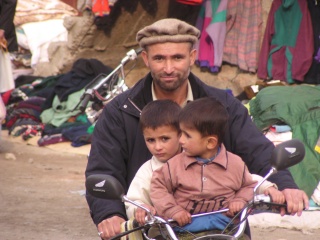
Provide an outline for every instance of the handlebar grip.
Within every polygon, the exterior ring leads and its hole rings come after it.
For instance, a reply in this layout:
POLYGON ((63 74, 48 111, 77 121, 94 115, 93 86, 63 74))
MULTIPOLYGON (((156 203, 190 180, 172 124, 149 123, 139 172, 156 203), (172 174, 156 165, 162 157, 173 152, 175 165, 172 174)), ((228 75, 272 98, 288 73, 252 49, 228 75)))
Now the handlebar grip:
POLYGON ((139 49, 135 49, 136 54, 139 55, 143 50, 143 48, 137 48, 139 49))
POLYGON ((81 102, 80 106, 79 107, 80 111, 83 112, 84 112, 88 104, 88 103, 91 99, 91 95, 89 94, 85 94, 82 101, 81 102))

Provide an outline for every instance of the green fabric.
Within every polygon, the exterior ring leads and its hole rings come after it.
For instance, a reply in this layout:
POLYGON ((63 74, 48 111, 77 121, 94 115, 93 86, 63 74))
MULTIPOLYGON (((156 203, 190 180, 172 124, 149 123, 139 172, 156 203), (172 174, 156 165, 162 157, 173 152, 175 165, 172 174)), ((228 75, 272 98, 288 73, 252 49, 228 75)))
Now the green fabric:
POLYGON ((218 8, 220 5, 220 1, 213 1, 211 0, 212 15, 211 24, 219 22, 225 22, 226 20, 226 10, 220 11, 221 12, 217 12, 218 8))
POLYGON ((274 15, 275 21, 275 34, 272 39, 271 44, 272 45, 288 46, 293 47, 295 46, 302 18, 302 13, 298 1, 294 0, 286 0, 281 7, 278 8, 274 15))
POLYGON ((302 189, 310 196, 312 194, 320 179, 320 154, 315 149, 320 133, 320 86, 315 86, 302 85, 298 86, 281 86, 267 87, 261 90, 254 99, 249 102, 250 108, 250 113, 256 126, 261 130, 269 127, 271 124, 284 123, 288 125, 292 128, 293 138, 299 139, 304 143, 306 150, 306 155, 303 161, 289 169, 292 174, 297 185, 302 189))
POLYGON ((78 107, 76 110, 72 111, 78 104, 82 95, 84 91, 84 89, 79 90, 81 91, 75 92, 69 95, 67 101, 61 102, 60 101, 58 97, 59 96, 55 96, 52 103, 52 107, 43 111, 40 116, 42 123, 47 124, 51 124, 56 127, 60 126, 67 121, 70 117, 78 115, 81 112, 78 107))
POLYGON ((287 59, 288 64, 287 65, 286 75, 287 77, 287 82, 290 84, 294 83, 294 81, 292 77, 292 64, 293 56, 289 49, 290 48, 286 48, 285 55, 287 59))
POLYGON ((95 125, 95 123, 93 124, 88 128, 87 133, 89 134, 93 134, 94 129, 95 125))
POLYGON ((297 37, 299 32, 302 19, 302 13, 298 1, 294 0, 286 0, 277 10, 274 15, 275 33, 272 38, 271 44, 274 48, 269 53, 267 66, 268 72, 268 76, 272 78, 272 54, 277 51, 278 51, 285 46, 285 55, 287 59, 287 83, 294 83, 294 80, 292 78, 292 68, 291 70, 292 62, 292 54, 290 51, 290 47, 296 46, 297 37))

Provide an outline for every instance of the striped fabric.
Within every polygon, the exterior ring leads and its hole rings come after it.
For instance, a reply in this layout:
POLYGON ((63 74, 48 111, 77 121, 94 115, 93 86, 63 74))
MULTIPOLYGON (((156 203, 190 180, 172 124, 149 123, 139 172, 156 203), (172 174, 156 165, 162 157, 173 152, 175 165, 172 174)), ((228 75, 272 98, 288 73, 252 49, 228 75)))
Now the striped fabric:
POLYGON ((262 23, 262 9, 260 0, 234 0, 228 1, 227 14, 227 32, 225 41, 223 57, 223 61, 227 62, 231 64, 238 65, 240 69, 251 72, 256 72, 259 52, 259 45, 260 35, 262 23))

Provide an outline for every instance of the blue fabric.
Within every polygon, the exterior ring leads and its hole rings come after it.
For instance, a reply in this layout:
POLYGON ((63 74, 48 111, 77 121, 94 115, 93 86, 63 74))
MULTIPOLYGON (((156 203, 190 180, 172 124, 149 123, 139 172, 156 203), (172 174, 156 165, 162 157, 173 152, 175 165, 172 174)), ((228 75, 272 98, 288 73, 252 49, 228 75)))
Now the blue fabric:
POLYGON ((191 223, 186 225, 182 227, 174 227, 174 231, 177 232, 183 232, 187 231, 192 232, 198 232, 216 229, 219 230, 224 230, 224 229, 231 220, 230 218, 222 214, 213 214, 209 215, 193 218, 191 223))

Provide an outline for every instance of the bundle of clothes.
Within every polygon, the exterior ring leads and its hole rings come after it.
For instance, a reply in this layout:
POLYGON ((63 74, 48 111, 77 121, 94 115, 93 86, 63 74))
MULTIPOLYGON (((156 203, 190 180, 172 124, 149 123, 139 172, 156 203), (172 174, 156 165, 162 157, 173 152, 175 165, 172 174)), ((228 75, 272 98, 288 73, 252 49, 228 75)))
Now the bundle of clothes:
POLYGON ((85 86, 91 82, 95 77, 102 73, 109 74, 112 72, 112 68, 108 67, 98 60, 94 59, 78 59, 73 65, 71 70, 67 73, 54 76, 45 77, 29 76, 20 76, 15 80, 16 88, 5 93, 3 96, 6 106, 7 114, 3 127, 8 130, 9 134, 13 136, 20 136, 25 140, 37 136, 41 137, 38 141, 38 146, 43 146, 56 143, 70 141, 72 146, 76 147, 91 143, 91 135, 94 126, 88 119, 86 114, 80 111, 79 106, 80 99, 85 90, 85 86))

